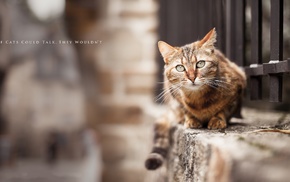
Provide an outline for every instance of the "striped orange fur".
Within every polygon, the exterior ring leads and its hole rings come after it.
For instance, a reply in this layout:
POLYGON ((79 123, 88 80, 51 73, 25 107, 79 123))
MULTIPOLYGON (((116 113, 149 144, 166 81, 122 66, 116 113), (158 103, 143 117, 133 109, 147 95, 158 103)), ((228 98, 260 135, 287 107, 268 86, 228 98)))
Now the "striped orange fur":
POLYGON ((164 70, 164 89, 163 96, 166 103, 169 108, 167 113, 155 123, 155 136, 153 149, 145 164, 148 170, 154 170, 161 166, 166 156, 169 145, 169 133, 171 127, 178 123, 184 125, 184 127, 193 129, 205 127, 209 129, 223 129, 227 127, 229 121, 234 114, 239 112, 243 95, 243 91, 246 86, 246 77, 243 71, 237 65, 226 58, 220 51, 215 48, 214 44, 216 41, 216 32, 213 28, 203 39, 181 47, 174 47, 162 41, 158 42, 159 51, 163 57, 165 65, 164 70))

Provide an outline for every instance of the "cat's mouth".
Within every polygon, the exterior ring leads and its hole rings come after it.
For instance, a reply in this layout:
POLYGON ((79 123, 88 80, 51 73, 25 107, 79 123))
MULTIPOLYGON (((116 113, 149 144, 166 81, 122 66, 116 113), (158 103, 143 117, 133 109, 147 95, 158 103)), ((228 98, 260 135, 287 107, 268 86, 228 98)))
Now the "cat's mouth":
POLYGON ((196 87, 201 85, 202 84, 198 83, 198 80, 193 80, 195 81, 188 80, 187 83, 188 86, 196 87))
POLYGON ((184 84, 185 89, 190 90, 198 90, 199 89, 201 85, 193 82, 189 83, 185 85, 184 84))

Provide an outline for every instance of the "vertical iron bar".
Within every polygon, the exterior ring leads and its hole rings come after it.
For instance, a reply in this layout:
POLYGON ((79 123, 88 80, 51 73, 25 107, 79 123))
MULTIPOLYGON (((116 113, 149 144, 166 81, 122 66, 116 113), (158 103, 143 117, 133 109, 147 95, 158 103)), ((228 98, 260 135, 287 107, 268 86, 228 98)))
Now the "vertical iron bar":
POLYGON ((251 0, 251 13, 252 17, 251 28, 251 64, 262 64, 262 21, 262 0, 251 0))
POLYGON ((176 10, 176 14, 172 15, 175 17, 175 21, 173 25, 175 28, 175 32, 173 32, 171 33, 178 35, 176 36, 177 40, 171 45, 176 45, 180 46, 184 44, 189 43, 184 39, 185 33, 184 28, 186 27, 185 22, 182 17, 186 16, 185 12, 183 8, 183 6, 185 3, 184 1, 180 2, 178 2, 174 1, 174 6, 173 6, 176 10))
POLYGON ((203 6, 205 2, 204 1, 204 0, 202 1, 198 1, 197 17, 198 16, 199 16, 198 21, 198 38, 199 40, 203 38, 203 37, 206 33, 206 31, 204 31, 204 23, 202 23, 206 21, 205 20, 203 13, 204 15, 204 11, 203 6))
POLYGON ((178 45, 179 43, 179 37, 180 37, 179 33, 180 27, 178 27, 178 25, 180 20, 178 14, 178 4, 179 2, 172 0, 168 0, 167 3, 167 12, 166 16, 167 20, 167 40, 169 44, 174 45, 178 45))
MULTIPOLYGON (((273 61, 281 61, 283 58, 283 0, 271 0, 271 26, 270 45, 271 43, 270 60, 273 61)), ((282 80, 282 76, 278 74, 269 74, 270 90, 270 102, 281 102, 282 100, 282 84, 283 84, 282 80)))
POLYGON ((213 6, 213 1, 211 0, 209 0, 208 5, 208 9, 209 13, 208 11, 209 16, 208 17, 208 21, 209 23, 208 24, 209 30, 213 28, 215 23, 214 22, 215 20, 213 6))
POLYGON ((225 3, 226 5, 226 0, 222 0, 218 1, 214 0, 214 2, 217 4, 213 7, 216 7, 216 16, 215 16, 217 23, 217 34, 218 32, 217 41, 217 45, 220 50, 225 53, 226 53, 226 21, 224 21, 226 17, 226 8, 225 3))
POLYGON ((185 1, 182 8, 184 12, 183 19, 184 17, 184 27, 181 28, 184 30, 182 42, 186 43, 190 43, 190 42, 195 40, 192 38, 192 34, 194 34, 194 25, 192 24, 193 20, 195 17, 192 11, 189 11, 189 8, 192 8, 192 4, 191 6, 192 1, 185 1))
POLYGON ((193 16, 192 23, 194 28, 193 29, 192 36, 193 34, 193 40, 197 40, 198 38, 197 34, 198 35, 199 34, 198 29, 199 24, 198 23, 198 16, 197 12, 198 8, 197 3, 198 0, 191 0, 193 1, 192 6, 193 4, 192 9, 192 18, 193 16))
POLYGON ((271 0, 271 34, 270 38, 271 44, 271 52, 270 59, 273 61, 281 61, 283 58, 283 0, 271 0))
POLYGON ((245 60, 245 0, 235 0, 236 2, 236 7, 235 11, 236 15, 235 22, 235 37, 236 41, 235 54, 235 59, 234 61, 240 66, 244 66, 245 60))
POLYGON ((196 18, 197 16, 196 20, 197 22, 196 26, 197 24, 196 30, 197 28, 197 39, 201 39, 203 34, 204 34, 204 31, 203 33, 201 27, 204 22, 201 20, 199 16, 202 16, 202 13, 205 13, 201 11, 201 3, 203 3, 203 1, 195 0, 196 6, 196 18))
POLYGON ((250 99, 253 100, 258 100, 262 99, 262 77, 260 76, 254 76, 250 77, 250 99))
MULTIPOLYGON (((254 64, 262 64, 262 13, 262 0, 251 0, 251 14, 252 18, 251 27, 251 63, 254 64)), ((251 76, 249 82, 250 80, 250 99, 253 100, 258 100, 262 99, 262 80, 261 76, 251 76)))
POLYGON ((244 31, 245 25, 245 0, 227 0, 226 2, 227 16, 227 26, 226 24, 227 30, 226 55, 233 61, 237 63, 240 67, 244 65, 244 41, 245 35, 244 31))
POLYGON ((269 78, 270 92, 270 102, 281 102, 282 100, 282 91, 283 87, 282 82, 283 84, 283 78, 281 74, 270 74, 269 78))
POLYGON ((158 26, 159 39, 162 40, 167 41, 168 37, 168 16, 167 16, 169 9, 168 4, 171 3, 166 1, 168 0, 160 0, 159 18, 159 28, 158 26))
POLYGON ((235 30, 235 15, 236 1, 234 0, 226 0, 226 36, 227 34, 226 41, 226 54, 229 59, 233 61, 235 60, 235 30))
POLYGON ((204 14, 203 19, 203 20, 208 23, 203 23, 203 32, 204 32, 202 37, 213 28, 212 25, 212 18, 214 18, 210 15, 212 15, 212 12, 210 8, 211 8, 211 0, 203 0, 203 3, 202 8, 203 12, 207 12, 202 14, 204 14))

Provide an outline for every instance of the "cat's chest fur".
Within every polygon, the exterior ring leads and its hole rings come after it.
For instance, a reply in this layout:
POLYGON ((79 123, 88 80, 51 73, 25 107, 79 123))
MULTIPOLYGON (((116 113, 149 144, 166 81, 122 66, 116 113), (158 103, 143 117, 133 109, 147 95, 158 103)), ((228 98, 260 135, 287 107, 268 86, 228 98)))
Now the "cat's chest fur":
POLYGON ((234 99, 234 95, 228 94, 230 93, 225 94, 223 90, 219 90, 212 88, 207 88, 202 91, 181 91, 173 97, 180 105, 179 109, 183 111, 183 112, 196 118, 202 122, 206 122, 213 117, 216 113, 224 108, 229 105, 230 101, 234 99))

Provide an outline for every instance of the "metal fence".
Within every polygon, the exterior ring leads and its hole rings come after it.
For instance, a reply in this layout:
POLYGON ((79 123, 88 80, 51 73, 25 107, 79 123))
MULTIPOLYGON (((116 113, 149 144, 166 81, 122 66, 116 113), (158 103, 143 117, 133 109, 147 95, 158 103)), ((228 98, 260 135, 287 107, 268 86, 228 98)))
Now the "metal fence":
MULTIPOLYGON (((269 76, 269 101, 274 102, 278 102, 282 101, 282 79, 285 73, 290 72, 290 59, 283 61, 283 0, 271 0, 270 37, 270 60, 266 60, 263 64, 262 57, 262 0, 184 0, 180 1, 172 0, 160 0, 160 9, 159 13, 160 23, 159 34, 161 40, 164 40, 174 45, 183 45, 201 38, 211 29, 215 26, 218 34, 217 46, 226 56, 239 65, 244 67, 249 80, 248 84, 249 90, 248 94, 252 100, 257 100, 262 99, 262 77, 269 76), (245 56, 245 32, 247 27, 245 25, 245 18, 246 4, 251 10, 251 27, 250 31, 251 37, 251 55, 250 59, 246 61, 245 56)), ((162 80, 162 71, 160 71, 159 79, 162 80)), ((160 69, 163 64, 159 59, 160 69)))
POLYGON ((282 81, 283 73, 286 73, 290 71, 290 60, 283 61, 283 0, 271 0, 271 16, 270 23, 271 21, 270 34, 270 59, 268 63, 263 63, 261 55, 262 48, 262 40, 261 36, 262 28, 262 17, 261 19, 262 0, 251 0, 252 28, 252 37, 251 50, 252 54, 251 58, 252 64, 248 67, 246 67, 246 74, 250 77, 249 84, 250 82, 251 99, 261 99, 262 91, 262 76, 269 75, 270 95, 270 101, 274 102, 278 102, 282 101, 282 81))

